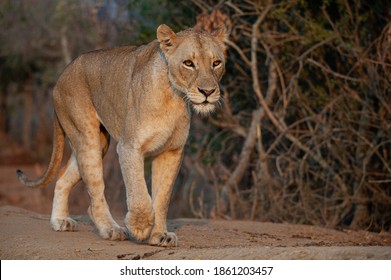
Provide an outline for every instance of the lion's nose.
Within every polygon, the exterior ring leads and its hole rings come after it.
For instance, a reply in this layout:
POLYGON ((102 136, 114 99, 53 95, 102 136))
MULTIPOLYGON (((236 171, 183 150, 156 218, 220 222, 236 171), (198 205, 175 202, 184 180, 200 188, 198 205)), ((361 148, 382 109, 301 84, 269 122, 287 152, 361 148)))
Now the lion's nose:
POLYGON ((215 88, 211 89, 204 89, 198 88, 199 92, 201 93, 206 97, 210 96, 213 92, 215 92, 216 89, 215 88))

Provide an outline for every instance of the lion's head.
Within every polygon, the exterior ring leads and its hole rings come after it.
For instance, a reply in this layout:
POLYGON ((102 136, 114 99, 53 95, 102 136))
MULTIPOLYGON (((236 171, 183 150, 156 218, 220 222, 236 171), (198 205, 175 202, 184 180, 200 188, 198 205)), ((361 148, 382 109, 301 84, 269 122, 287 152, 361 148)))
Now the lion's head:
POLYGON ((168 65, 170 81, 173 87, 185 94, 185 98, 190 102, 195 111, 201 114, 206 114, 214 110, 216 104, 220 98, 220 90, 218 84, 225 70, 225 55, 226 47, 224 43, 228 36, 224 27, 218 29, 211 33, 193 29, 189 29, 175 34, 167 25, 160 25, 157 30, 157 38, 160 43, 160 47, 166 59, 168 65))

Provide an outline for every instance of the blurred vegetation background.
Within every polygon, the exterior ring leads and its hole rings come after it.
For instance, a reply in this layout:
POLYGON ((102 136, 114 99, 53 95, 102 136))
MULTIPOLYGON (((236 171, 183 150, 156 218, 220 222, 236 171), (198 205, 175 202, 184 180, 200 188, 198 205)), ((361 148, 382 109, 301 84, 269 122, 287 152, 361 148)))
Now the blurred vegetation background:
MULTIPOLYGON (((194 116, 183 165, 176 183, 169 215, 174 217, 241 219, 308 224, 337 228, 346 227, 376 231, 391 231, 391 8, 388 0, 301 0, 281 1, 197 0, 187 1, 149 0, 0 0, 0 164, 15 164, 48 163, 51 150, 53 113, 51 91, 63 68, 81 53, 95 49, 126 44, 143 44, 155 39, 155 30, 160 23, 168 24, 176 31, 195 26, 210 31, 224 23, 230 32, 227 71, 221 85, 224 101, 215 114, 206 119, 194 116)), ((113 142, 105 161, 106 192, 112 212, 122 215, 126 212, 125 192, 113 142)), ((71 202, 84 214, 88 204, 88 196, 81 184, 74 191, 71 202)), ((150 164, 147 160, 146 172, 149 182, 150 164)), ((51 192, 43 192, 43 196, 51 197, 51 192)))

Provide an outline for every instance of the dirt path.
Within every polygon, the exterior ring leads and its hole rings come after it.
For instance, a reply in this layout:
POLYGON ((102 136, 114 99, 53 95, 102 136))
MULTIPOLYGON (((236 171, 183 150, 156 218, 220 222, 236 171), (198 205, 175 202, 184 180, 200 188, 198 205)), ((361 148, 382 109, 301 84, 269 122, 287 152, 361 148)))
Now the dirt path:
MULTIPOLYGON (((51 204, 52 188, 48 188, 44 190, 29 190, 19 184, 15 177, 15 167, 9 166, 0 166, 0 259, 156 259, 391 259, 391 233, 371 233, 363 231, 338 231, 311 226, 265 223, 245 221, 231 221, 180 219, 169 221, 169 228, 177 233, 179 240, 179 247, 165 249, 131 241, 118 242, 102 240, 95 231, 90 219, 86 216, 73 216, 79 223, 79 232, 55 232, 50 228, 49 216, 51 204)), ((41 172, 38 167, 28 166, 23 168, 32 174, 41 172)), ((118 217, 116 221, 120 221, 124 218, 118 217)))
POLYGON ((87 216, 73 216, 79 223, 79 232, 55 232, 51 230, 48 215, 42 215, 12 206, 2 206, 0 210, 0 259, 7 259, 176 259, 391 259, 391 238, 389 234, 377 234, 365 232, 343 232, 308 226, 237 221, 218 221, 185 219, 173 220, 169 222, 169 227, 177 232, 180 242, 178 248, 164 248, 154 247, 132 241, 106 241, 99 238, 87 216))

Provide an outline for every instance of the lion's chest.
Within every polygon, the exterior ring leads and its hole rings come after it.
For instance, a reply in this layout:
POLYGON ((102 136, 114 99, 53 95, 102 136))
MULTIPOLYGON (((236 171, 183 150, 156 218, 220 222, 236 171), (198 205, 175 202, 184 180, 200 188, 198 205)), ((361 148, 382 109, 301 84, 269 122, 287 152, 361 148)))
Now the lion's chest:
POLYGON ((139 140, 139 145, 142 153, 147 156, 153 156, 161 153, 167 150, 174 150, 184 146, 188 135, 190 119, 187 114, 178 115, 172 114, 167 114, 167 115, 156 118, 152 121, 144 123, 143 128, 138 136, 139 140))

